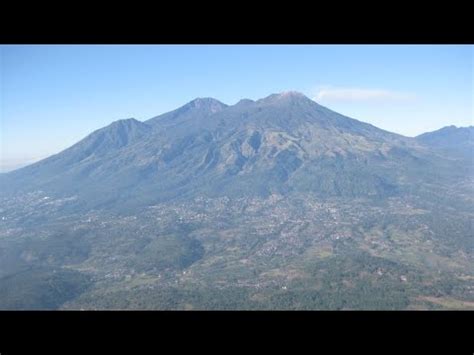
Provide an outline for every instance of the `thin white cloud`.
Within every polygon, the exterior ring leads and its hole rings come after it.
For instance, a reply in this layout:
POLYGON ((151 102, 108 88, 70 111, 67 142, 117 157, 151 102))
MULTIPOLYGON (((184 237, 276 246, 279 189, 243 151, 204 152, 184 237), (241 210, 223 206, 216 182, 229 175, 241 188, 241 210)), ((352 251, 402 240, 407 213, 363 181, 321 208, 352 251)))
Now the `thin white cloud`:
POLYGON ((316 90, 313 99, 317 101, 397 101, 410 100, 415 97, 413 94, 388 90, 380 89, 352 88, 346 88, 325 86, 327 87, 321 87, 316 90))

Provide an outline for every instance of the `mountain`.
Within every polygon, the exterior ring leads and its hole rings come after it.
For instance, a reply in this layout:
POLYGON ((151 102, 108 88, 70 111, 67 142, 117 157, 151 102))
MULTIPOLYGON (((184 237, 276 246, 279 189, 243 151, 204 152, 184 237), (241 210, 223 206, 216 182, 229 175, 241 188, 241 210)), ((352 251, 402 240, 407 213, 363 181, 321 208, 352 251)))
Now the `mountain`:
POLYGON ((436 131, 424 133, 416 137, 419 142, 425 145, 445 153, 472 160, 474 152, 474 126, 462 127, 457 127, 453 125, 451 126, 444 127, 436 131))
POLYGON ((220 112, 228 106, 213 98, 198 98, 177 109, 150 119, 146 123, 152 126, 158 125, 163 126, 171 126, 199 118, 204 118, 214 113, 220 112))
POLYGON ((450 128, 409 139, 335 112, 292 90, 256 100, 244 99, 230 106, 211 98, 198 98, 177 109, 142 122, 132 119, 120 120, 94 132, 66 150, 34 164, 0 176, 0 309, 401 309, 474 308, 474 251, 472 247, 472 222, 474 215, 473 163, 457 153, 472 146, 472 135, 466 135, 464 129, 450 128))
MULTIPOLYGON (((292 92, 271 95, 258 101, 245 100, 230 107, 214 99, 196 99, 178 109, 151 119, 143 123, 133 119, 121 120, 95 132, 65 151, 32 165, 3 176, 2 192, 10 194, 40 189, 54 196, 75 196, 89 208, 104 206, 108 208, 146 206, 156 202, 199 195, 212 196, 230 196, 249 195, 268 196, 273 193, 315 193, 322 196, 386 196, 402 193, 407 182, 415 182, 427 168, 436 169, 439 164, 446 164, 428 153, 414 140, 379 129, 371 125, 346 117, 319 105, 302 94, 292 92)), ((444 169, 447 180, 454 170, 444 169)))

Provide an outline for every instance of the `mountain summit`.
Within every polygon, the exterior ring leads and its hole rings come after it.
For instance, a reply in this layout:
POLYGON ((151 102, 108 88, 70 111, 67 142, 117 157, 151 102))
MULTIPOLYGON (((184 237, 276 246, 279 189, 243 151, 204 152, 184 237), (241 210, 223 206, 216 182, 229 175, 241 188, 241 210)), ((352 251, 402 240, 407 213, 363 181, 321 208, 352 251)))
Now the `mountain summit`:
POLYGON ((297 91, 283 91, 285 92, 275 93, 270 95, 265 98, 261 99, 261 101, 279 100, 288 99, 310 99, 302 93, 297 91))
POLYGON ((177 109, 167 113, 149 119, 146 123, 152 126, 166 126, 175 125, 186 121, 190 119, 195 119, 205 117, 223 110, 228 106, 217 100, 212 98, 197 98, 177 109))
POLYGON ((286 92, 276 93, 272 94, 264 98, 257 101, 257 103, 264 104, 287 104, 291 102, 306 102, 313 101, 303 94, 299 92, 295 91, 284 91, 286 92))

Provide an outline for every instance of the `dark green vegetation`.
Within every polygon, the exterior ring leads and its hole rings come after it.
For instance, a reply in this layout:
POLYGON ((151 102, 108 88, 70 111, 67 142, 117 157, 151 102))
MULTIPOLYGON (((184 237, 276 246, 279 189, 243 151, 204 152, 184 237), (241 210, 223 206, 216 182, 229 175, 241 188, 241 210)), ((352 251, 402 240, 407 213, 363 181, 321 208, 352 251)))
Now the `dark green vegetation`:
POLYGON ((358 254, 345 257, 333 257, 311 264, 306 271, 309 276, 289 282, 286 286, 278 287, 274 285, 258 288, 230 286, 223 288, 209 286, 205 287, 175 286, 153 289, 123 289, 103 294, 85 294, 77 300, 81 306, 94 309, 110 308, 117 309, 194 309, 198 310, 215 309, 263 309, 267 310, 330 309, 342 310, 347 309, 404 309, 410 306, 437 309, 436 305, 431 304, 422 298, 416 298, 422 294, 431 294, 440 299, 444 296, 459 292, 466 292, 459 280, 453 280, 446 276, 437 278, 434 285, 424 281, 423 276, 417 270, 380 258, 371 257, 367 254, 358 254), (402 280, 410 278, 410 284, 402 280))
POLYGON ((93 133, 66 151, 22 169, 0 176, 0 309, 123 309, 435 309, 474 308, 473 231, 473 195, 472 134, 466 136, 465 129, 450 128, 412 138, 403 137, 335 113, 296 93, 283 93, 257 101, 243 100, 231 107, 212 99, 197 99, 179 109, 144 122, 131 119, 118 121, 93 133))
POLYGON ((39 309, 55 309, 61 306, 65 302, 75 298, 86 290, 91 283, 88 276, 73 270, 57 269, 43 269, 30 267, 21 271, 5 276, 0 279, 0 309, 24 310, 39 309))

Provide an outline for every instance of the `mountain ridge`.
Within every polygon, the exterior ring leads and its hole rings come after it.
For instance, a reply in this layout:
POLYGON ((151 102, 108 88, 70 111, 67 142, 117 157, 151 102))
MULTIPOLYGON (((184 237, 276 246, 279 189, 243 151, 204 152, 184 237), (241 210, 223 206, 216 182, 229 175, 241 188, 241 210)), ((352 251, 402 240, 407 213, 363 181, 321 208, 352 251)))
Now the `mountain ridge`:
POLYGON ((419 179, 416 172, 425 164, 437 166, 444 163, 416 140, 383 130, 367 123, 350 118, 322 106, 300 93, 284 92, 255 101, 244 99, 230 106, 212 98, 198 98, 174 110, 142 122, 132 118, 116 121, 92 133, 66 150, 41 161, 2 176, 3 193, 43 189, 61 195, 79 195, 92 206, 103 205, 102 198, 109 204, 130 202, 148 204, 158 200, 203 194, 213 196, 224 195, 239 196, 243 194, 268 195, 274 193, 299 193, 312 192, 325 196, 340 196, 390 195, 405 190, 406 181, 419 179))
POLYGON ((441 128, 435 131, 424 133, 415 137, 415 139, 423 145, 435 150, 442 154, 457 158, 466 159, 472 163, 474 156, 474 126, 458 127, 452 125, 441 128))

